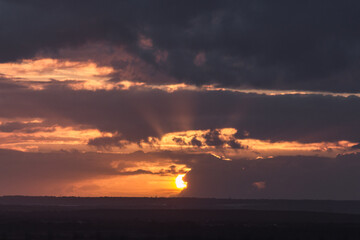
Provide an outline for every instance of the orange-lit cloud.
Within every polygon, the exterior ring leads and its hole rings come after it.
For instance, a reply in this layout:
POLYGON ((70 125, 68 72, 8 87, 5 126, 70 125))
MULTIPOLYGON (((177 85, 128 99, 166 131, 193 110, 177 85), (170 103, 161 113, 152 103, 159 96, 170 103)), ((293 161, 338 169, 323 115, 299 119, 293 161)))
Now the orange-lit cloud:
POLYGON ((209 146, 204 137, 211 130, 194 130, 164 134, 161 139, 150 141, 150 145, 144 142, 142 144, 143 149, 147 149, 151 146, 157 149, 166 150, 179 150, 194 152, 203 152, 212 153, 216 155, 221 156, 225 159, 235 157, 246 157, 255 158, 261 156, 266 157, 276 155, 308 155, 335 156, 343 153, 347 151, 354 151, 350 148, 358 143, 348 141, 326 142, 303 143, 295 141, 280 141, 276 142, 249 138, 238 139, 234 139, 234 135, 237 131, 233 128, 225 128, 223 129, 219 129, 220 135, 219 137, 224 144, 220 149, 215 146, 209 146), (240 148, 233 148, 228 144, 231 140, 239 144, 240 148), (194 144, 194 139, 198 140, 199 145, 194 144))
POLYGON ((260 190, 265 188, 266 186, 266 182, 262 181, 257 181, 259 182, 254 182, 252 185, 258 189, 260 190))
POLYGON ((0 123, 0 148, 4 148, 25 151, 40 151, 45 152, 64 149, 75 149, 83 151, 92 149, 87 144, 88 140, 92 138, 108 136, 112 136, 112 133, 103 133, 96 129, 82 128, 78 126, 69 126, 65 127, 53 124, 44 123, 42 119, 16 120, 15 122, 3 119, 0 123), (16 129, 9 131, 2 130, 2 126, 7 126, 14 123, 24 124, 21 129, 16 129))
POLYGON ((0 73, 4 76, 15 81, 25 83, 36 89, 41 89, 41 83, 51 82, 51 80, 64 81, 70 80, 75 82, 69 85, 76 89, 88 89, 90 90, 111 88, 111 86, 106 83, 107 75, 111 74, 113 71, 112 67, 98 66, 92 62, 82 62, 46 58, 42 59, 28 59, 13 63, 0 63, 0 73))
MULTIPOLYGON (((183 83, 167 83, 161 84, 141 82, 142 76, 137 79, 133 79, 131 72, 135 69, 129 68, 116 70, 110 66, 110 62, 105 63, 109 65, 98 65, 94 62, 87 60, 78 61, 70 60, 64 60, 52 58, 38 58, 36 59, 26 59, 21 61, 8 63, 0 63, 0 73, 1 75, 18 83, 26 85, 34 89, 42 89, 45 83, 50 84, 54 81, 66 81, 67 86, 75 89, 85 89, 89 90, 104 89, 119 89, 126 90, 132 87, 140 87, 143 89, 160 89, 168 92, 172 92, 180 90, 201 91, 224 91, 233 92, 262 94, 271 96, 282 95, 315 95, 347 97, 352 96, 360 97, 359 93, 337 93, 322 91, 277 90, 257 89, 253 89, 245 87, 232 88, 220 87, 216 85, 207 85, 199 86, 183 83), (121 71, 122 79, 119 79, 115 82, 109 82, 111 75, 117 71, 121 71)), ((159 50, 155 53, 156 61, 160 63, 166 61, 168 55, 166 51, 159 50)), ((152 47, 152 40, 142 37, 139 44, 147 49, 152 47)), ((200 67, 206 60, 205 53, 199 53, 194 60, 200 67)), ((118 50, 123 58, 131 62, 136 60, 122 50, 118 50)), ((64 55, 69 54, 66 50, 62 50, 64 55)))
POLYGON ((109 135, 104 138, 109 138, 104 144, 112 139, 118 141, 119 144, 109 144, 107 149, 106 145, 102 145, 96 150, 107 152, 130 152, 139 149, 148 152, 164 150, 189 152, 194 153, 209 153, 223 160, 230 160, 233 158, 249 158, 253 159, 260 158, 268 158, 274 156, 291 156, 298 155, 313 156, 311 155, 334 157, 339 154, 358 151, 352 148, 358 143, 347 141, 325 142, 319 142, 305 143, 294 141, 276 141, 262 140, 250 138, 242 138, 238 139, 233 136, 238 132, 233 128, 225 128, 216 130, 219 132, 218 140, 219 142, 217 146, 211 143, 215 139, 207 139, 212 130, 193 130, 178 132, 166 133, 160 138, 151 137, 146 141, 140 141, 140 149, 138 144, 124 141, 121 145, 121 138, 117 140, 113 137, 109 135))
POLYGON ((122 138, 118 133, 103 132, 95 128, 77 125, 61 126, 57 124, 47 122, 39 118, 32 119, 0 119, 0 148, 14 149, 24 151, 38 151, 45 152, 64 149, 75 149, 83 151, 95 151, 106 152, 127 153, 139 150, 150 152, 164 150, 206 153, 214 154, 224 159, 228 159, 242 157, 254 158, 282 155, 306 155, 333 156, 347 152, 353 152, 357 150, 352 148, 358 143, 347 141, 302 143, 295 141, 277 141, 261 140, 247 137, 245 138, 238 138, 234 137, 237 132, 235 128, 226 128, 214 130, 193 130, 177 132, 164 133, 161 138, 151 137, 145 141, 136 142, 132 142, 122 138))

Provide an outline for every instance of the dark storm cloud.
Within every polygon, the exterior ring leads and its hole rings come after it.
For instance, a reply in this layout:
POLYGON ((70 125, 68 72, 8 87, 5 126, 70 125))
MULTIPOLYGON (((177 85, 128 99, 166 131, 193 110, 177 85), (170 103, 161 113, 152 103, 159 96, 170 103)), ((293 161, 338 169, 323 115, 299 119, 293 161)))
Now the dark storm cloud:
MULTIPOLYGON (((356 1, 284 1, 249 0, 237 1, 167 1, 163 0, 147 1, 67 1, 23 0, 13 1, 1 0, 0 5, 0 44, 1 54, 0 61, 4 62, 33 57, 40 51, 57 56, 58 50, 66 47, 75 48, 90 42, 100 42, 107 45, 122 46, 129 52, 151 64, 156 71, 167 74, 169 78, 196 84, 216 83, 225 86, 237 86, 276 89, 293 89, 324 90, 340 92, 356 92, 360 90, 359 51, 360 29, 360 3, 356 1), (138 44, 142 37, 149 40, 145 45, 138 44)), ((115 61, 112 65, 120 71, 123 65, 115 61)), ((150 76, 149 81, 156 82, 165 80, 150 76)), ((114 73, 114 81, 121 75, 114 73)))
MULTIPOLYGON (((134 171, 123 171, 118 173, 118 175, 126 175, 124 176, 131 175, 139 175, 143 174, 158 175, 162 176, 173 175, 182 174, 186 173, 185 170, 181 169, 178 170, 175 165, 171 165, 168 169, 162 169, 159 171, 152 171, 140 169, 138 169, 134 171)), ((161 152, 160 154, 157 155, 161 155, 161 152)))
MULTIPOLYGON (((215 129, 229 127, 236 128, 238 132, 238 138, 251 138, 275 141, 289 141, 310 142, 347 140, 360 143, 360 112, 360 98, 352 96, 348 97, 339 97, 315 95, 285 95, 271 96, 255 94, 248 94, 225 91, 177 91, 170 93, 165 91, 136 88, 128 90, 97 91, 75 90, 57 86, 53 86, 40 91, 25 89, 1 93, 0 98, 0 117, 7 118, 21 117, 26 118, 43 118, 58 124, 74 124, 97 128, 103 131, 121 134, 124 139, 132 141, 147 140, 148 136, 159 137, 170 132, 200 129, 215 129)), ((109 141, 116 144, 120 140, 104 138, 99 140, 91 141, 96 145, 109 141)), ((208 136, 208 144, 215 145, 224 143, 216 141, 216 136, 208 136)))
POLYGON ((185 176, 185 181, 188 181, 188 188, 182 192, 182 196, 229 198, 262 199, 343 199, 360 200, 360 194, 358 190, 360 186, 360 154, 352 154, 350 155, 340 155, 335 158, 306 157, 302 156, 289 156, 277 157, 269 159, 224 161, 216 158, 208 156, 192 165, 192 170, 185 176))
MULTIPOLYGON (((77 47, 89 41, 106 40, 117 42, 119 44, 129 44, 136 39, 134 31, 127 26, 120 23, 130 16, 124 11, 119 12, 117 19, 113 18, 116 10, 95 1, 33 1, 8 1, 4 0, 0 2, 1 6, 1 39, 2 55, 1 59, 3 62, 12 61, 23 58, 31 58, 40 50, 46 50, 55 52, 62 47, 77 47)), ((115 5, 117 10, 123 9, 122 5, 130 5, 124 2, 115 5)), ((109 1, 109 4, 114 4, 115 1, 109 1)))
POLYGON ((119 135, 114 135, 116 136, 108 137, 100 137, 92 139, 91 138, 88 142, 88 145, 94 146, 100 148, 119 147, 121 147, 120 148, 125 146, 125 144, 120 141, 124 140, 123 136, 119 135))
MULTIPOLYGON (((211 130, 205 134, 203 136, 205 140, 206 145, 208 146, 212 146, 217 147, 217 148, 222 147, 226 144, 228 144, 231 148, 235 149, 239 149, 244 148, 242 145, 235 141, 237 140, 232 136, 230 140, 225 140, 221 139, 221 134, 219 130, 214 129, 212 130, 211 130)), ((197 142, 195 141, 194 142, 196 146, 197 144, 197 142)), ((191 142, 192 144, 193 142, 193 141, 191 142)))
POLYGON ((165 44, 169 42, 170 47, 168 70, 178 78, 199 84, 212 82, 224 85, 282 89, 299 89, 359 92, 359 73, 357 69, 359 65, 359 37, 358 30, 360 21, 357 11, 360 7, 359 3, 352 1, 339 2, 335 1, 322 2, 318 1, 304 1, 296 3, 289 1, 231 1, 218 11, 197 16, 192 22, 192 26, 186 29, 186 34, 181 36, 171 34, 164 36, 158 28, 157 34, 153 38, 155 43, 159 42, 165 44), (201 66, 192 63, 199 53, 204 54, 207 62, 201 66), (181 39, 178 44, 173 38, 181 39))
POLYGON ((237 140, 233 139, 230 139, 232 140, 227 141, 227 143, 231 148, 236 149, 240 149, 245 148, 239 143, 235 141, 237 140))
POLYGON ((201 147, 202 146, 202 142, 195 137, 193 137, 190 143, 192 145, 197 147, 201 147))
POLYGON ((24 58, 31 58, 40 50, 53 51, 55 54, 59 48, 66 47, 77 47, 92 41, 104 41, 110 44, 119 45, 134 49, 139 39, 139 35, 148 24, 164 24, 163 20, 167 19, 169 24, 176 28, 181 26, 188 25, 187 20, 193 18, 197 15, 212 9, 219 4, 214 1, 199 1, 186 4, 172 3, 163 0, 151 1, 120 1, 112 0, 104 2, 93 0, 81 0, 74 2, 70 0, 57 0, 53 1, 37 0, 28 1, 18 0, 13 1, 5 0, 1 0, 1 42, 2 50, 1 62, 12 61, 24 58))
POLYGON ((212 130, 205 134, 204 133, 205 143, 209 146, 213 146, 218 147, 223 145, 224 143, 220 138, 220 132, 217 130, 212 130))

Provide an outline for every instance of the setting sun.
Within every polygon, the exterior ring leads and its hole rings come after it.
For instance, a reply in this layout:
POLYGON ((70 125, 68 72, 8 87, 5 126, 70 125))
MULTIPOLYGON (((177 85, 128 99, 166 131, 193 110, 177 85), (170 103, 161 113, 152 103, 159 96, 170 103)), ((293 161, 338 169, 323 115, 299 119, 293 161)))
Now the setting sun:
POLYGON ((184 178, 185 174, 181 174, 177 176, 175 180, 176 186, 177 188, 182 189, 187 187, 187 182, 184 182, 183 180, 183 176, 184 178))

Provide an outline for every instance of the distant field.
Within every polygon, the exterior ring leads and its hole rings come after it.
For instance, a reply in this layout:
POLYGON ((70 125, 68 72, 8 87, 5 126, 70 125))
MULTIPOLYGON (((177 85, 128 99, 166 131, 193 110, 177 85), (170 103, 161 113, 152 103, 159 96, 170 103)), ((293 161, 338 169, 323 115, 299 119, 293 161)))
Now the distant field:
MULTIPOLYGON (((0 201, 0 239, 159 239, 316 239, 360 239, 360 215, 352 214, 321 212, 288 210, 249 210, 236 208, 250 206, 276 207, 284 204, 287 208, 303 206, 304 209, 318 205, 325 205, 339 208, 343 207, 344 202, 288 201, 195 199, 187 199, 175 198, 171 199, 159 198, 63 198, 41 197, 2 197, 0 201)), ((360 203, 357 202, 348 202, 356 206, 360 203)))
POLYGON ((301 200, 255 200, 225 199, 186 198, 137 198, 103 197, 90 198, 68 197, 36 197, 14 196, 5 196, 0 198, 0 209, 19 208, 26 206, 31 206, 34 208, 38 206, 51 208, 55 207, 81 209, 169 209, 236 209, 263 210, 300 211, 338 213, 360 214, 360 201, 333 201, 301 200))

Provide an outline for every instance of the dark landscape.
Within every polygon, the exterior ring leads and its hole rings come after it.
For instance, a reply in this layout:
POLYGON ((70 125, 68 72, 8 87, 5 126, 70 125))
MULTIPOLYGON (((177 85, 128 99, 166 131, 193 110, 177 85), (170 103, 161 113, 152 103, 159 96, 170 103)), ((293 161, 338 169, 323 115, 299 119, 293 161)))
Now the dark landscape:
POLYGON ((318 201, 252 200, 210 199, 180 198, 82 198, 69 197, 1 197, 0 202, 0 239, 7 239, 360 239, 360 215, 347 213, 352 207, 354 212, 359 212, 360 202, 356 201, 318 201))

